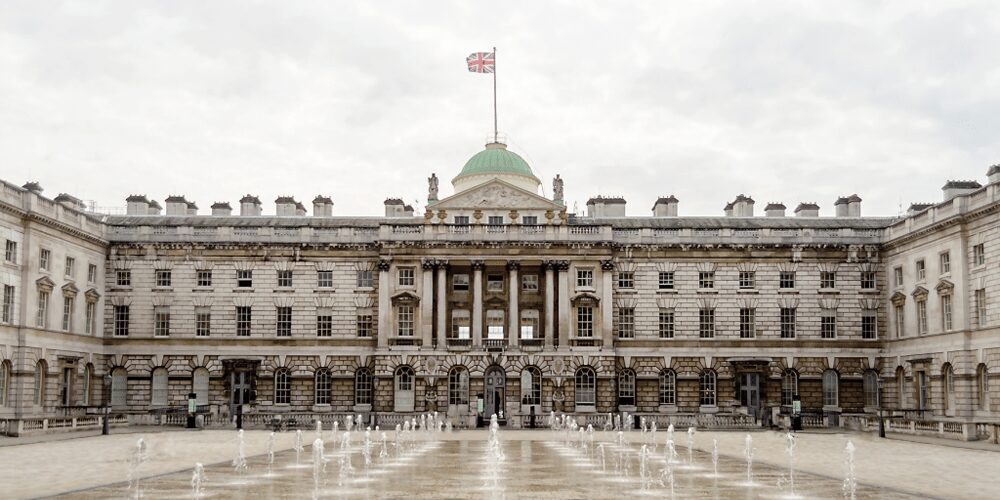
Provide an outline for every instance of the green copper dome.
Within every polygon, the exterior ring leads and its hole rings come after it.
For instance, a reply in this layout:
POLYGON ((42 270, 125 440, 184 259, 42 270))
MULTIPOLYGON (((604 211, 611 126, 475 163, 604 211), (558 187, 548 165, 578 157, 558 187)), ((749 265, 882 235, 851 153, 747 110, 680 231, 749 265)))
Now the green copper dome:
POLYGON ((531 169, 524 159, 518 155, 506 149, 506 145, 499 143, 491 143, 486 145, 486 149, 476 154, 467 161, 462 170, 455 178, 456 180, 467 176, 497 174, 520 175, 532 178, 537 180, 531 169))

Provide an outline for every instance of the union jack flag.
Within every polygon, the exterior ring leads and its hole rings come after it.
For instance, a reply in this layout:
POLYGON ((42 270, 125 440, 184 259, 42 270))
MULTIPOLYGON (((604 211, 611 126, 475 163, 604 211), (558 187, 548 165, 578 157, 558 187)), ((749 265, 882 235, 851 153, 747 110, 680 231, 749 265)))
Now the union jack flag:
POLYGON ((478 73, 493 73, 495 69, 495 57, 493 52, 477 52, 469 55, 467 58, 468 71, 478 73))

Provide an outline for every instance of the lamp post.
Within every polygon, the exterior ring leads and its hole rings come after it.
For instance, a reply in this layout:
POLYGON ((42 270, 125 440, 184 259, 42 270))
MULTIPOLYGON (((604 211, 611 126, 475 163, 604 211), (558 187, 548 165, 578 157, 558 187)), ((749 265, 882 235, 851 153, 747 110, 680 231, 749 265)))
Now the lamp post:
POLYGON ((878 403, 879 425, 879 438, 886 438, 885 432, 884 419, 884 411, 882 403, 882 379, 880 376, 877 380, 877 393, 878 403))
POLYGON ((102 426, 102 435, 109 435, 110 431, 109 412, 110 394, 109 394, 111 386, 112 378, 110 374, 106 374, 103 378, 104 384, 103 398, 104 416, 102 426))

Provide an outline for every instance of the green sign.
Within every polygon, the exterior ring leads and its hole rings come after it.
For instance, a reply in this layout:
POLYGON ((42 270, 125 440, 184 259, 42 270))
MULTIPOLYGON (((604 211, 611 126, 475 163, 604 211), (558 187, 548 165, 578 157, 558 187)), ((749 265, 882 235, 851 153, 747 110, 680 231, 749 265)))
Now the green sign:
POLYGON ((191 413, 196 413, 197 409, 197 404, 196 399, 189 399, 188 404, 188 412, 191 413))
POLYGON ((482 399, 477 399, 477 408, 479 413, 483 413, 485 408, 484 407, 484 400, 482 399))
POLYGON ((793 402, 793 414, 797 414, 801 413, 801 402, 802 401, 796 400, 794 401, 793 402))

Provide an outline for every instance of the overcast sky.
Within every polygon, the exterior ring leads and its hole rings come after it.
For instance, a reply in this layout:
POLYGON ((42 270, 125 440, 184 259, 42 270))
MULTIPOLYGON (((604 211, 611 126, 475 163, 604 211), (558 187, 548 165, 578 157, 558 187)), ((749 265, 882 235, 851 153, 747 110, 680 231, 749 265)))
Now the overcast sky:
POLYGON ((913 201, 939 201, 945 179, 984 179, 987 168, 1000 160, 1000 1, 686 2, 379 2, 111 1, 52 2, 7 0, 0 4, 0 178, 19 184, 38 179, 51 197, 63 191, 105 206, 123 206, 126 195, 139 192, 159 201, 171 194, 185 195, 207 213, 213 201, 237 202, 244 193, 258 194, 271 214, 275 197, 288 194, 309 205, 316 193, 333 196, 335 215, 380 215, 385 197, 426 200, 426 177, 437 172, 444 196, 466 160, 481 149, 492 128, 491 76, 468 73, 464 59, 468 53, 498 47, 499 123, 512 149, 527 159, 550 197, 552 176, 562 174, 570 207, 598 194, 625 196, 629 215, 648 215, 657 195, 676 194, 682 215, 720 215, 724 204, 742 192, 755 198, 759 214, 768 201, 820 203, 822 215, 832 215, 836 197, 857 192, 864 200, 864 215, 893 215, 913 201))

